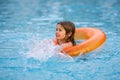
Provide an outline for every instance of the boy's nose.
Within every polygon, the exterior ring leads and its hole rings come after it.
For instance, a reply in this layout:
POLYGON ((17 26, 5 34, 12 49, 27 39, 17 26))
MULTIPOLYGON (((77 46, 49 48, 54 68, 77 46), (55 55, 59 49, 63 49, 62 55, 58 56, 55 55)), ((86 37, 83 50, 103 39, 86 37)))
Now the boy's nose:
POLYGON ((56 34, 60 33, 58 32, 60 31, 56 31, 56 34))

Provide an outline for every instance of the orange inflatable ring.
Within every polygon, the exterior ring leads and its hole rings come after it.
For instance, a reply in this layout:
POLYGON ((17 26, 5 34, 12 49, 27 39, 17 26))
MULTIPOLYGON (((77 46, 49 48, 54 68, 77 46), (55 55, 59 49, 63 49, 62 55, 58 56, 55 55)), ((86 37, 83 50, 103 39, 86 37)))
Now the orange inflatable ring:
POLYGON ((103 31, 99 30, 101 29, 93 28, 77 28, 75 34, 75 40, 86 40, 74 46, 63 49, 63 51, 67 53, 71 56, 76 56, 80 54, 80 53, 84 54, 94 50, 103 44, 106 40, 106 36, 103 31))

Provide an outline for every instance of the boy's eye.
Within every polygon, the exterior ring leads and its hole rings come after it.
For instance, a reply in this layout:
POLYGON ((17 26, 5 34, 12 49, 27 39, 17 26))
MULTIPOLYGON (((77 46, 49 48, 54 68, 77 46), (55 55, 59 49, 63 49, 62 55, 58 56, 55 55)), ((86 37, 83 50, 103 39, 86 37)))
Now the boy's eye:
POLYGON ((62 31, 60 28, 59 31, 62 31))
POLYGON ((62 31, 62 30, 57 28, 56 31, 62 31))
POLYGON ((59 31, 58 27, 56 30, 57 31, 59 31))

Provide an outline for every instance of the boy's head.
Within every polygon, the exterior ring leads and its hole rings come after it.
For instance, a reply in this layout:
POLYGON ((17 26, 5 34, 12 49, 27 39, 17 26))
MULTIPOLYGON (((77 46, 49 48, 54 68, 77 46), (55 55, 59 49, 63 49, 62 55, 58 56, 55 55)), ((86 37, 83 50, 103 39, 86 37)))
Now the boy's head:
MULTIPOLYGON (((75 30, 75 26, 72 22, 68 21, 64 21, 57 23, 56 34, 57 35, 58 35, 59 38, 59 34, 57 32, 58 29, 62 30, 61 31, 62 36, 61 34, 61 40, 62 38, 66 41, 64 42, 72 42, 73 44, 74 45, 75 45, 74 38, 75 30)), ((58 32, 60 32, 59 30, 58 32)), ((58 36, 56 36, 56 37, 57 37, 58 36)))

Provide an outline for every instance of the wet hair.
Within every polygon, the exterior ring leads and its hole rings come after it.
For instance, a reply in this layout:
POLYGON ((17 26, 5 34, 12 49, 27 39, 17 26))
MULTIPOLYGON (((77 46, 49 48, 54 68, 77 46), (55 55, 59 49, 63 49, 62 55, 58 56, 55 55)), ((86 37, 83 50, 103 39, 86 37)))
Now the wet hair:
POLYGON ((74 38, 75 32, 75 26, 72 22, 68 21, 64 21, 56 23, 59 24, 64 28, 66 32, 65 41, 68 42, 72 42, 73 45, 76 45, 74 38), (70 36, 68 35, 71 34, 70 36))

